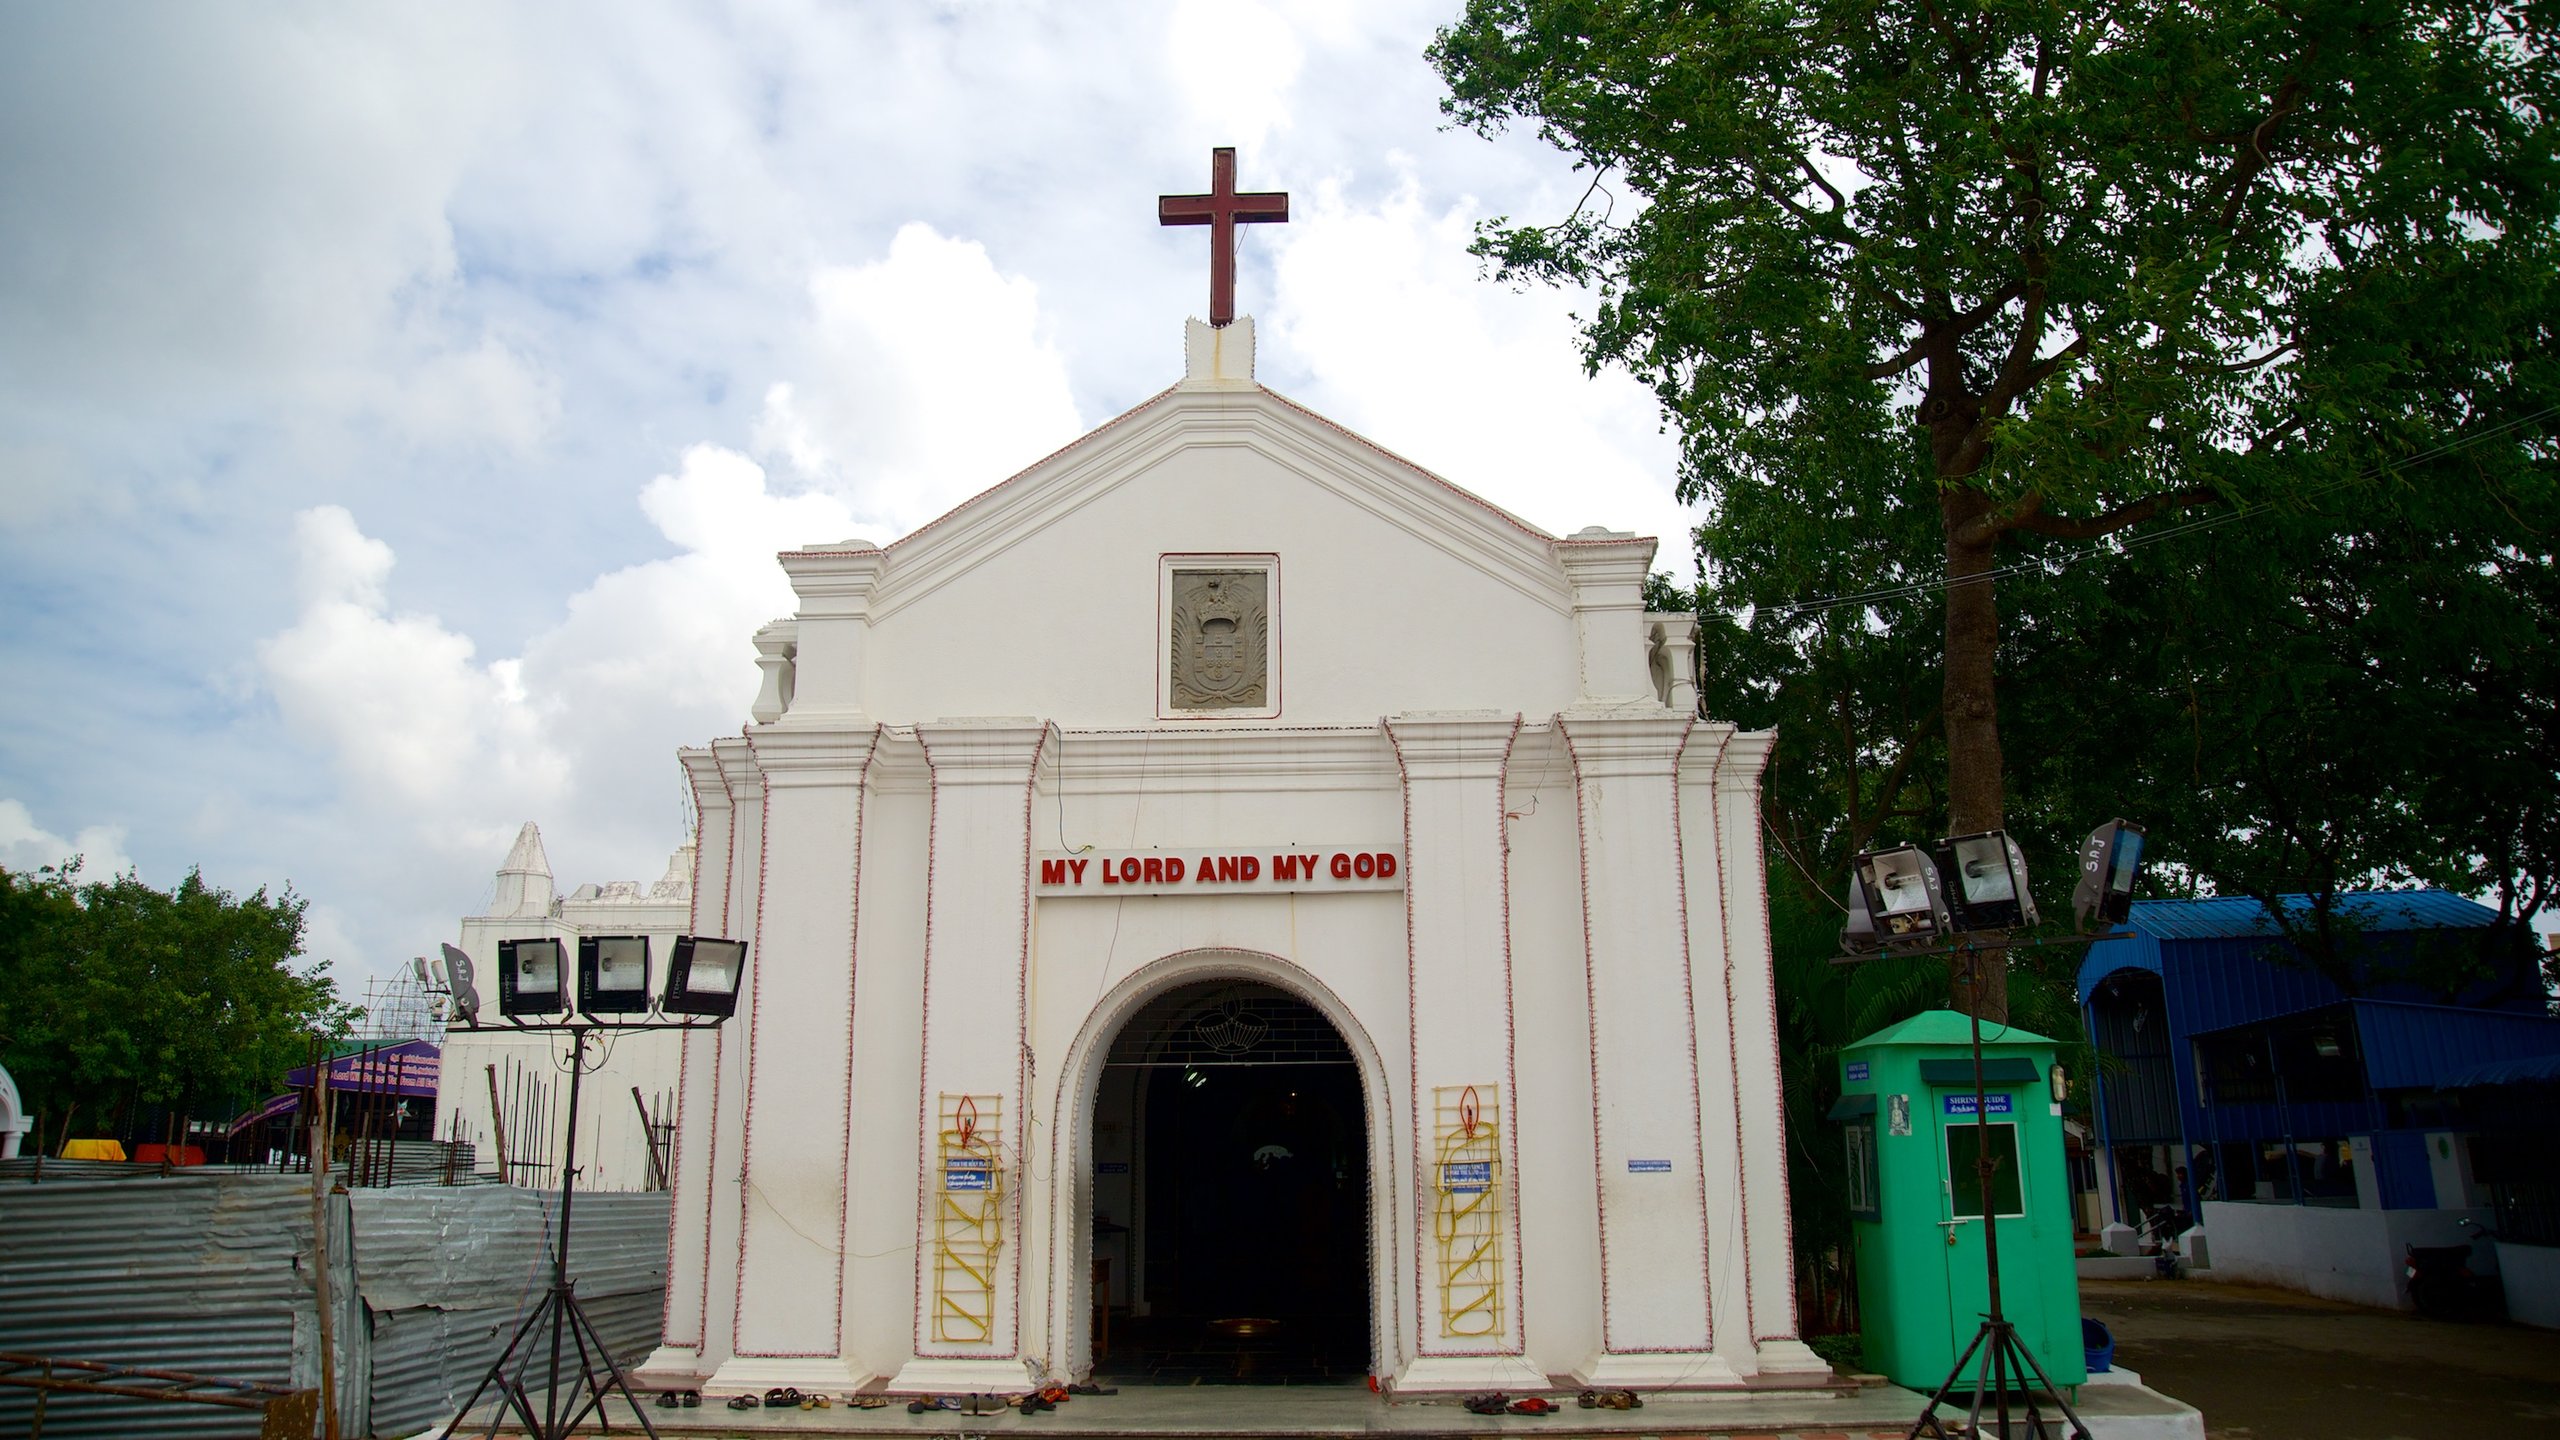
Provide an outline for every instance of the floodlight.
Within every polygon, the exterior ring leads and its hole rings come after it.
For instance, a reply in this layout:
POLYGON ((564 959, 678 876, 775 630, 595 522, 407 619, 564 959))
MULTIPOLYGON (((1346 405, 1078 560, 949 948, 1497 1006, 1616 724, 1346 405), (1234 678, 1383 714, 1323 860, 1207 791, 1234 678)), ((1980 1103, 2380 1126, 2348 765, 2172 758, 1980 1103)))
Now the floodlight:
POLYGON ((1840 934, 1839 942, 1844 952, 1852 955, 1880 950, 1883 942, 1878 933, 1874 915, 1867 902, 1865 890, 1853 872, 1847 887, 1847 920, 1840 934))
POLYGON ((475 968, 469 954, 449 943, 444 943, 442 949, 446 976, 456 1012, 466 1025, 476 1024, 481 1001, 475 982, 475 968))
POLYGON ((2027 882, 2027 869, 2022 851, 2005 831, 1997 830, 1945 839, 1938 858, 1947 886, 1946 901, 1957 931, 2002 930, 2034 925, 2039 918, 2027 882))
POLYGON ((2122 924, 2128 918, 2132 895, 2138 881, 2147 831, 2134 822, 2117 818, 2097 828, 2086 838, 2081 854, 2081 875, 2073 895, 2076 926, 2085 930, 2093 917, 2110 925, 2122 924))
POLYGON ((564 946, 559 939, 512 939, 499 942, 499 969, 500 1011, 508 1017, 557 1015, 567 1008, 564 946))
POLYGON ((1854 862, 1854 871, 1877 930, 1886 942, 1924 940, 1945 933, 1950 924, 1938 870, 1925 852, 1916 846, 1907 845, 1884 850, 1861 853, 1854 862))
POLYGON ((733 1014, 742 985, 748 947, 745 941, 708 937, 678 936, 672 948, 661 1008, 667 1014, 727 1017, 733 1014))
POLYGON ((648 940, 644 935, 580 937, 578 953, 578 1010, 588 1015, 646 1013, 650 1008, 648 940))

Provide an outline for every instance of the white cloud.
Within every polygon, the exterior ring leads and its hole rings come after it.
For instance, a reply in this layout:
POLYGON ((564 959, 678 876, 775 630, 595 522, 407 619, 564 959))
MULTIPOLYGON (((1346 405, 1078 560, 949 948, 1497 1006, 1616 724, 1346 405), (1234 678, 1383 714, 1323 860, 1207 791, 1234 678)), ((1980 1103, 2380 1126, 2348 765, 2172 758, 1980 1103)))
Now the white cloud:
POLYGON ((1291 92, 1303 65, 1303 51, 1289 23, 1257 0, 1178 0, 1167 30, 1168 64, 1194 114, 1222 137, 1219 143, 1256 147, 1276 128, 1288 124, 1291 92))
POLYGON ((1462 251, 1477 210, 1559 214, 1579 188, 1534 136, 1488 142, 1438 129, 1438 83, 1419 57, 1448 0, 836 3, 352 6, 286 1, 131 18, 114 6, 0 6, 0 569, 15 621, 0 642, 0 786, 63 824, 112 816, 156 874, 198 863, 235 889, 285 881, 336 908, 315 942, 398 960, 478 902, 518 823, 541 819, 568 877, 654 876, 679 827, 674 747, 735 730, 757 683, 747 637, 792 604, 770 552, 813 540, 900 535, 1179 376, 1181 321, 1204 291, 1202 232, 1158 229, 1153 195, 1202 189, 1208 145, 1241 145, 1244 185, 1295 191, 1298 223, 1247 232, 1241 300, 1264 319, 1263 373, 1285 390, 1555 530, 1598 522, 1669 532, 1668 461, 1647 403, 1576 373, 1565 297, 1485 286, 1462 251), (1416 155, 1398 195, 1388 145, 1416 155))
POLYGON ((1698 519, 1675 499, 1676 446, 1663 434, 1654 398, 1623 372, 1584 377, 1575 345, 1573 306, 1584 297, 1544 289, 1516 293, 1482 282, 1471 263, 1459 264, 1481 210, 1471 199, 1436 208, 1425 203, 1408 162, 1397 156, 1404 183, 1374 206, 1356 205, 1335 181, 1316 186, 1279 234, 1278 291, 1271 313, 1272 338, 1313 378, 1310 391, 1297 397, 1408 458, 1559 535, 1597 524, 1659 537, 1655 566, 1685 577, 1692 566, 1689 532, 1698 519))
MULTIPOLYGON (((387 583, 395 560, 389 546, 360 532, 349 511, 334 505, 305 510, 294 521, 302 610, 294 625, 259 646, 260 663, 287 725, 324 745, 344 777, 366 798, 460 822, 480 800, 511 793, 534 805, 558 796, 566 777, 563 759, 543 740, 541 716, 506 664, 477 665, 474 644, 430 615, 396 614, 389 607, 387 583)), ((478 837, 446 829, 432 839, 468 844, 478 837)))
POLYGON ((1036 286, 1021 276, 1000 274, 982 245, 911 222, 898 230, 884 259, 867 265, 821 267, 808 282, 812 314, 805 350, 805 378, 771 386, 753 432, 758 451, 839 497, 883 540, 903 534, 1071 440, 1082 430, 1064 362, 1044 331, 1036 286))
POLYGON ((58 866, 77 855, 82 861, 81 877, 89 881, 105 880, 136 868, 124 850, 127 834, 122 826, 94 825, 83 828, 69 840, 37 825, 28 807, 16 799, 0 798, 0 869, 25 874, 46 866, 58 866))
POLYGON ((848 534, 854 519, 841 501, 821 494, 773 495, 754 461, 714 446, 698 446, 641 490, 638 505, 678 553, 601 574, 571 599, 564 616, 529 640, 521 656, 479 662, 475 643, 434 616, 397 612, 389 595, 394 553, 338 506, 317 507, 296 517, 302 609, 294 624, 259 647, 264 676, 288 725, 320 746, 348 787, 346 803, 366 821, 452 854, 498 856, 519 821, 533 815, 564 829, 617 832, 615 852, 660 850, 675 828, 659 807, 631 802, 656 774, 674 795, 672 751, 738 725, 757 683, 749 637, 761 623, 793 609, 776 551, 848 534))

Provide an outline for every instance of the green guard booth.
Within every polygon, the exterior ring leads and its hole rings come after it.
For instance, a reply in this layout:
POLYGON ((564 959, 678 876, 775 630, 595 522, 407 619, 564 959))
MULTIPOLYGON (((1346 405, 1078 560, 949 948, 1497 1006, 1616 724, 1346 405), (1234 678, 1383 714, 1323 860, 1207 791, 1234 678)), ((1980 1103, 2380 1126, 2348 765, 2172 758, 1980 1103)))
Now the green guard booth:
MULTIPOLYGON (((1953 1010, 1924 1012, 1843 1049, 1843 1097, 1831 1114, 1846 1130, 1848 1185, 1866 1364, 1896 1383, 1928 1393, 1943 1383, 1986 1316, 1987 1286, 1976 1148, 1979 1144, 1968 1018, 1953 1010)), ((2086 1380, 2061 1110, 2050 1092, 2055 1042, 2012 1027, 1986 1023, 1982 1050, 1991 1150, 2000 1167, 1993 1180, 2004 1312, 2054 1385, 2071 1387, 2086 1380)), ((1977 1356, 1958 1391, 1971 1391, 1977 1356)))

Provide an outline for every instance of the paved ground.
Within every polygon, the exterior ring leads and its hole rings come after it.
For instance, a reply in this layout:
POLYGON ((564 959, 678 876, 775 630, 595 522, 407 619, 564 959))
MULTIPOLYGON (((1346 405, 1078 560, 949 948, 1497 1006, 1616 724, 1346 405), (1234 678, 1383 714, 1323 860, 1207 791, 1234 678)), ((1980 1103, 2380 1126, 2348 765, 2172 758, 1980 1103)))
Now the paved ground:
POLYGON ((2144 1383, 2201 1409, 2211 1436, 2237 1440, 2457 1440, 2560 1435, 2560 1333, 2502 1324, 2454 1324, 2305 1297, 2287 1292, 2209 1281, 2082 1281, 2083 1309, 2108 1325, 2116 1337, 2118 1362, 2142 1374, 2144 1383))

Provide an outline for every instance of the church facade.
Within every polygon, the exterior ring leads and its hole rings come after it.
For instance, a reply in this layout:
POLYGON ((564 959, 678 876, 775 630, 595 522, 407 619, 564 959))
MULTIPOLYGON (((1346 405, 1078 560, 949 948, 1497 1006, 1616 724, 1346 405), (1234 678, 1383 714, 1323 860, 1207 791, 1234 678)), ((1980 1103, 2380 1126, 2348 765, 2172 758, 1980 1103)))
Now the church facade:
POLYGON ((1655 540, 1597 529, 1555 538, 1258 385, 1250 319, 1189 327, 1183 381, 895 544, 820 544, 780 556, 799 605, 754 638, 764 684, 741 734, 680 753, 701 816, 691 929, 751 940, 749 991, 726 1027, 684 1037, 664 1339, 648 1378, 720 1391, 887 1385, 906 1393, 1019 1390, 1188 1333, 1277 1337, 1313 1360, 1402 1391, 1543 1387, 1549 1374, 1638 1389, 1796 1383, 1828 1372, 1797 1337, 1757 784, 1773 738, 1697 717, 1687 617, 1642 608, 1655 540))

